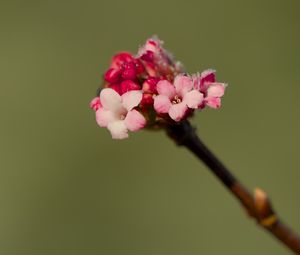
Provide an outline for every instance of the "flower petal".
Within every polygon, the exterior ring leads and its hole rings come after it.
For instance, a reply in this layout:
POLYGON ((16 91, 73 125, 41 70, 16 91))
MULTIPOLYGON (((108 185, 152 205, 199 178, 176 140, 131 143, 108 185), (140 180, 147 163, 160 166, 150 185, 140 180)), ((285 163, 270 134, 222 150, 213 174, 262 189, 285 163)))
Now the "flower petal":
POLYGON ((193 90, 185 94, 184 99, 183 97, 183 102, 190 108, 197 109, 202 102, 203 100, 203 94, 197 90, 193 90))
POLYGON ((186 103, 180 102, 182 103, 172 105, 169 110, 169 114, 172 119, 176 121, 180 121, 184 116, 188 108, 185 104, 186 103))
POLYGON ((128 130, 125 124, 124 120, 119 120, 117 121, 116 121, 109 123, 107 127, 111 134, 113 139, 121 139, 128 138, 128 130))
POLYGON ((129 111, 124 121, 127 128, 131 131, 137 131, 143 128, 146 124, 146 120, 142 114, 136 110, 132 110, 130 111, 129 111))
POLYGON ((213 83, 208 87, 207 92, 207 97, 222 97, 224 95, 225 89, 225 85, 221 83, 213 83))
POLYGON ((101 103, 104 108, 104 109, 109 110, 113 112, 119 112, 122 107, 121 102, 121 96, 114 90, 110 88, 106 88, 102 90, 100 94, 100 99, 101 103))
POLYGON ((99 108, 96 112, 96 120, 97 124, 101 127, 107 127, 108 124, 117 120, 117 119, 114 113, 110 111, 103 108, 99 108))
POLYGON ((157 90, 160 95, 162 95, 166 96, 170 99, 174 97, 176 92, 175 89, 175 87, 168 81, 166 80, 162 80, 157 83, 157 90))
POLYGON ((177 94, 179 94, 182 98, 188 91, 192 90, 193 86, 193 82, 191 78, 183 75, 179 75, 175 77, 174 84, 177 94))
POLYGON ((172 104, 170 100, 167 96, 163 95, 159 95, 154 98, 154 109, 155 109, 157 113, 168 113, 170 108, 172 104))
POLYGON ((142 91, 135 90, 131 90, 122 95, 122 103, 123 107, 124 107, 129 111, 135 107, 141 102, 142 98, 142 91))
POLYGON ((209 98, 205 98, 205 104, 210 107, 216 109, 221 107, 221 99, 217 97, 213 97, 209 98))

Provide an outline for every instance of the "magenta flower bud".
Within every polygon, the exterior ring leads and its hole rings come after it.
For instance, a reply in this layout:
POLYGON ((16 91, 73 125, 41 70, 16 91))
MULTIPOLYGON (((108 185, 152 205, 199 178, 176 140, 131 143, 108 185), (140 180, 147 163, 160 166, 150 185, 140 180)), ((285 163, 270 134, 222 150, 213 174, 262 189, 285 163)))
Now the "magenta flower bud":
POLYGON ((111 68, 107 71, 106 72, 104 76, 105 80, 110 83, 114 83, 119 82, 122 72, 121 70, 113 68, 111 68))
POLYGON ((157 91, 156 86, 159 80, 158 78, 151 77, 147 79, 143 84, 143 88, 142 88, 145 93, 148 93, 153 94, 157 93, 157 91))
POLYGON ((90 103, 90 108, 96 111, 101 107, 102 107, 100 100, 100 99, 99 95, 98 97, 96 97, 93 99, 92 100, 90 103))
POLYGON ((154 101, 153 96, 152 94, 145 94, 147 93, 143 94, 142 100, 140 104, 142 108, 145 108, 150 106, 153 105, 154 101))
POLYGON ((139 59, 136 59, 134 60, 136 72, 137 74, 141 74, 141 73, 145 72, 145 69, 142 63, 139 59))
POLYGON ((129 63, 124 63, 123 66, 122 78, 126 80, 134 80, 136 77, 136 71, 135 64, 131 62, 129 63))
POLYGON ((114 83, 116 84, 111 84, 107 87, 113 89, 114 90, 119 94, 121 95, 122 93, 121 92, 121 88, 120 84, 114 83))
POLYGON ((111 66, 109 67, 113 68, 117 68, 118 69, 125 63, 133 61, 134 58, 133 58, 132 54, 131 54, 127 52, 121 52, 117 54, 112 58, 111 66))
POLYGON ((142 55, 141 58, 143 60, 147 62, 153 62, 154 60, 154 52, 150 51, 148 51, 142 55))
POLYGON ((120 90, 121 94, 123 94, 129 91, 134 90, 141 90, 140 86, 136 83, 131 80, 127 80, 123 81, 120 85, 120 90))

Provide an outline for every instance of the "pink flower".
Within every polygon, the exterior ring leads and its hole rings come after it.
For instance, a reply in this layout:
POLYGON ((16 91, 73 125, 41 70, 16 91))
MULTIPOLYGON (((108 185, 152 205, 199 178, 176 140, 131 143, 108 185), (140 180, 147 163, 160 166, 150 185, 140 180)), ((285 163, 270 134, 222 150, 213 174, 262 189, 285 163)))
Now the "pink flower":
POLYGON ((203 94, 197 90, 193 88, 193 80, 189 77, 182 75, 178 75, 175 79, 173 86, 169 81, 165 80, 159 81, 157 85, 157 90, 159 95, 155 97, 154 102, 154 109, 159 113, 168 113, 171 118, 176 121, 179 121, 183 119, 188 109, 188 108, 193 109, 197 109, 203 100, 203 94))
POLYGON ((107 127, 111 134, 113 139, 123 139, 128 137, 128 130, 133 131, 137 131, 141 129, 146 125, 146 121, 144 117, 141 113, 134 109, 137 105, 138 106, 142 99, 142 91, 133 90, 126 93, 121 96, 114 90, 109 88, 104 88, 100 94, 100 99, 103 106, 96 111, 96 121, 100 127, 107 127))
POLYGON ((90 103, 90 108, 96 111, 102 106, 100 100, 100 98, 99 97, 95 97, 90 103))
POLYGON ((206 105, 212 108, 216 109, 221 107, 221 98, 224 94, 225 92, 226 84, 222 83, 216 82, 215 75, 215 71, 210 69, 203 71, 200 75, 193 77, 194 79, 194 85, 196 89, 203 93, 205 97, 202 106, 201 104, 201 108, 204 108, 205 106, 206 105))

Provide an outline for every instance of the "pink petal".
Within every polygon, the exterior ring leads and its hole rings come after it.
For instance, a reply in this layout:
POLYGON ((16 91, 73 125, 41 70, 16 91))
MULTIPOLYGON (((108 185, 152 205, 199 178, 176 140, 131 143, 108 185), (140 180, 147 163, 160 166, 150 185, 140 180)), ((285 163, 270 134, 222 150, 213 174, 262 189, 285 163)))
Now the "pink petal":
POLYGON ((206 105, 212 108, 216 109, 221 107, 221 99, 216 97, 212 97, 210 98, 206 98, 205 101, 206 105))
POLYGON ((188 77, 183 75, 179 75, 175 77, 174 85, 176 89, 177 94, 178 94, 183 97, 188 91, 192 90, 193 86, 193 82, 190 77, 188 77))
POLYGON ((221 97, 223 96, 225 91, 225 87, 224 84, 218 83, 213 83, 208 87, 207 92, 207 97, 221 97))
POLYGON ((203 100, 203 94, 197 90, 193 90, 185 94, 184 99, 183 97, 183 102, 190 108, 197 109, 202 102, 203 100))
POLYGON ((117 121, 116 121, 109 123, 107 127, 111 134, 113 139, 121 139, 128 138, 128 131, 125 124, 124 120, 119 120, 117 121))
POLYGON ((146 124, 146 120, 142 114, 136 110, 132 110, 130 111, 129 111, 124 121, 127 128, 131 131, 137 131, 143 128, 146 124))
POLYGON ((107 127, 108 124, 116 120, 117 119, 114 113, 110 111, 103 108, 99 108, 96 112, 96 120, 97 124, 101 127, 107 127))
POLYGON ((163 95, 159 95, 154 98, 154 109, 155 109, 157 113, 168 113, 171 106, 172 105, 170 100, 167 96, 163 95))
POLYGON ((157 90, 160 95, 162 95, 166 96, 170 99, 174 97, 176 92, 175 89, 175 87, 168 81, 166 80, 162 80, 157 83, 157 90))
POLYGON ((102 90, 100 94, 100 99, 101 103, 104 108, 104 109, 109 110, 113 112, 118 112, 122 108, 121 101, 121 96, 114 90, 110 88, 106 88, 102 90))
POLYGON ((142 98, 142 92, 137 90, 131 90, 122 95, 122 105, 129 111, 135 107, 141 102, 142 98))
POLYGON ((180 121, 184 116, 188 108, 183 102, 181 103, 172 105, 169 110, 169 114, 172 119, 176 121, 180 121))

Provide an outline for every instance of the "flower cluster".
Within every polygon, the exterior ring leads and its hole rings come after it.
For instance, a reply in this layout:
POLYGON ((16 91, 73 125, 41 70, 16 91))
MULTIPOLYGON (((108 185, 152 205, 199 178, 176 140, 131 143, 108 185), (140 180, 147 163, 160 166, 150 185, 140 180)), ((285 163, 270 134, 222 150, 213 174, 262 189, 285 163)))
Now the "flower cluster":
POLYGON ((221 98, 224 94, 225 88, 225 84, 216 81, 214 70, 206 70, 200 74, 190 75, 186 74, 180 62, 174 60, 171 54, 164 49, 161 42, 158 38, 154 37, 147 40, 145 44, 139 48, 137 55, 135 56, 127 52, 122 52, 117 54, 113 57, 109 68, 104 75, 104 84, 99 95, 91 101, 90 106, 96 113, 96 121, 100 127, 106 127, 110 132, 113 139, 123 139, 128 137, 128 131, 137 131, 143 128, 157 128, 162 127, 166 124, 173 124, 184 120, 193 114, 195 110, 202 110, 207 106, 213 108, 219 108, 221 105, 221 98))

